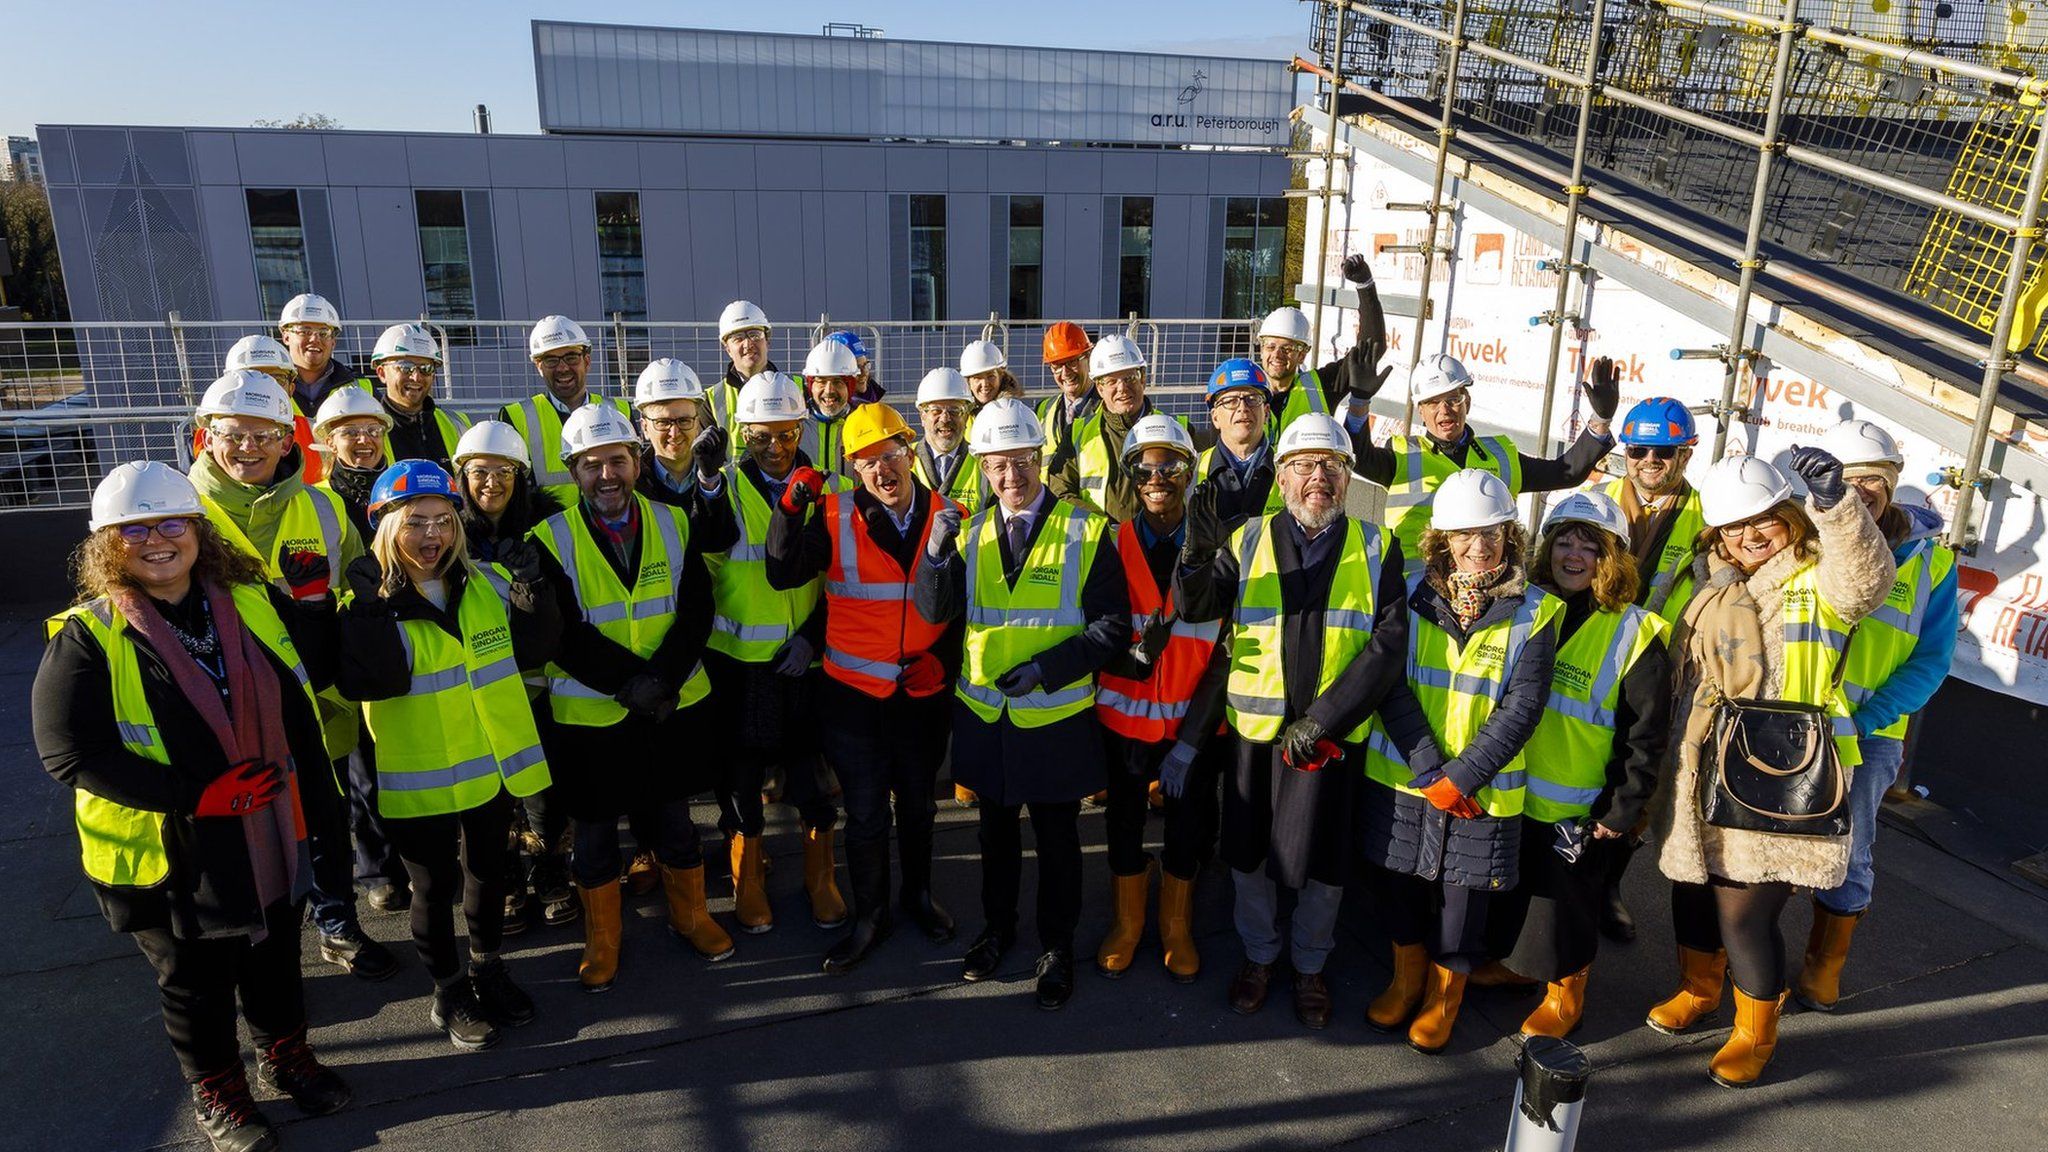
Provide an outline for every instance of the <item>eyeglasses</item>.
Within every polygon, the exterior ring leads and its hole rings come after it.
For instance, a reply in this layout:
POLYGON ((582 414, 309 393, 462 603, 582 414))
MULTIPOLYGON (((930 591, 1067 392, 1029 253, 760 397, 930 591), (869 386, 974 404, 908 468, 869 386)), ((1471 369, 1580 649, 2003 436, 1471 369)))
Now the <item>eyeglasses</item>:
POLYGON ((292 434, 281 430, 270 430, 258 432, 239 432, 216 429, 208 429, 208 436, 232 447, 250 448, 248 447, 267 448, 273 447, 290 439, 292 434))
POLYGON ((744 435, 745 442, 750 448, 764 449, 772 445, 787 447, 797 444, 801 437, 801 431, 797 429, 789 429, 779 432, 749 432, 744 435))
POLYGON ((1021 458, 997 457, 983 457, 981 463, 985 472, 995 476, 1028 475, 1037 472, 1039 465, 1039 461, 1035 454, 1021 458))
POLYGON ((1439 407, 1457 410, 1461 410, 1470 406, 1470 394, 1462 388, 1446 395, 1423 400, 1417 402, 1417 407, 1439 407))
POLYGON ((358 425, 349 425, 331 429, 329 435, 340 439, 371 442, 382 441, 387 435, 386 429, 380 424, 371 423, 358 425))
POLYGON ((1265 407, 1267 403, 1265 397, 1256 393, 1237 393, 1223 396, 1213 401, 1210 406, 1213 410, 1219 408, 1230 412, 1249 411, 1254 412, 1265 407))
POLYGON ((736 344, 765 343, 768 338, 767 333, 758 329, 750 329, 732 333, 722 339, 725 344, 736 344))
POLYGON ((1774 512, 1768 512, 1737 523, 1720 526, 1718 530, 1722 537, 1732 539, 1741 537, 1748 531, 1753 530, 1760 535, 1768 535, 1774 530, 1781 530, 1786 526, 1781 516, 1774 512))
POLYGON ((1285 462, 1283 467, 1292 474, 1301 478, 1308 478, 1318 475, 1334 478, 1343 474, 1348 470, 1348 466, 1343 460, 1332 458, 1310 458, 1296 457, 1285 462))
POLYGON ((188 517, 173 517, 150 523, 133 523, 120 525, 117 530, 122 540, 130 545, 139 545, 145 543, 153 531, 164 540, 173 540, 185 536, 192 522, 188 517))
POLYGON ((323 343, 332 342, 336 336, 335 331, 325 325, 309 324, 292 324, 282 330, 289 336, 296 336, 305 342, 323 343))
POLYGON ((456 518, 449 514, 442 514, 430 518, 422 517, 407 517, 402 520, 400 526, 401 530, 411 533, 422 534, 429 532, 444 534, 452 530, 456 518))
POLYGON ((866 473, 878 471, 884 463, 894 464, 908 457, 909 450, 900 444, 871 456, 856 456, 849 459, 857 470, 866 473))
POLYGON ((1260 349, 1265 355, 1286 359, 1299 359, 1305 355, 1308 350, 1305 346, 1294 341, 1273 337, 1268 337, 1261 341, 1260 349))
POLYGON ((401 376, 407 376, 423 379, 431 379, 438 373, 438 366, 431 364, 425 364, 402 362, 386 362, 385 366, 393 369, 401 376))
POLYGON ((470 466, 464 469, 465 475, 478 487, 490 485, 511 485, 516 475, 516 469, 511 467, 470 466))
POLYGON ((1191 473, 1191 465, 1185 461, 1175 461, 1170 463, 1160 464, 1134 463, 1129 466, 1133 476, 1139 483, 1177 480, 1191 473))
POLYGON ((643 417, 642 418, 652 433, 665 435, 692 428, 700 421, 694 416, 670 418, 643 417))
POLYGON ((581 351, 548 355, 537 358, 535 362, 541 369, 551 372, 559 367, 580 365, 588 358, 588 354, 581 351))
POLYGON ((1673 459, 1678 450, 1675 446, 1661 446, 1627 445, 1624 452, 1628 459, 1635 460, 1650 459, 1665 461, 1673 459))
POLYGON ((1074 357, 1069 359, 1050 363, 1047 368, 1055 377, 1070 375, 1076 375, 1085 373, 1086 367, 1085 357, 1074 357))

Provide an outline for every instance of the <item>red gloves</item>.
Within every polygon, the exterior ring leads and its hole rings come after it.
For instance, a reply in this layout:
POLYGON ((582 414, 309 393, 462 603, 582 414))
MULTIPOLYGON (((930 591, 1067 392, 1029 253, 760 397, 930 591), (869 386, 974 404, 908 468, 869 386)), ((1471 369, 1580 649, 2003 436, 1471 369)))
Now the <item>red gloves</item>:
POLYGON ((1315 742, 1313 755, 1297 762, 1289 750, 1283 749, 1282 757, 1284 763, 1297 770, 1307 772, 1317 772, 1330 763, 1340 761, 1344 758, 1343 749, 1334 741, 1324 738, 1315 742))
POLYGON ((1484 813, 1470 798, 1465 796, 1448 776, 1443 776, 1421 790, 1426 799, 1435 807, 1457 818, 1476 818, 1484 813))
POLYGON ((241 816, 268 806, 283 789, 286 782, 279 764, 264 764, 251 760, 235 765, 206 785, 193 812, 199 817, 222 817, 241 816))
POLYGON ((944 690, 949 682, 942 662, 930 651, 919 653, 904 666, 898 680, 905 693, 914 698, 928 698, 944 690))
POLYGON ((793 515, 802 515, 823 493, 827 483, 825 475, 815 468, 806 466, 794 469, 780 501, 782 510, 793 515))
POLYGON ((280 554, 279 569, 289 588, 291 597, 295 600, 320 599, 330 593, 330 576, 327 558, 317 551, 295 551, 280 554))

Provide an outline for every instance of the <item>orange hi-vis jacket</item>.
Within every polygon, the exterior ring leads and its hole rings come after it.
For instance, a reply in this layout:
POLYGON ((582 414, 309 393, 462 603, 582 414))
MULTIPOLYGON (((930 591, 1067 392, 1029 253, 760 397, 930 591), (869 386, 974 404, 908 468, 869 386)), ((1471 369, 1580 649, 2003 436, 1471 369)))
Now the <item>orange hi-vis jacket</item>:
MULTIPOLYGON (((945 632, 946 624, 927 621, 912 603, 912 575, 870 537, 865 519, 857 513, 853 492, 827 493, 819 508, 832 542, 832 559, 826 573, 825 594, 827 598, 825 674, 874 698, 885 699, 894 693, 906 661, 929 650, 945 632)), ((924 554, 934 518, 928 512, 915 555, 924 554)), ((951 689, 951 681, 940 679, 926 696, 951 689)), ((932 510, 952 502, 934 493, 932 510)))
MULTIPOLYGON (((1117 676, 1105 671, 1097 674, 1097 717, 1108 730, 1137 741, 1158 742, 1176 738, 1195 689, 1212 656, 1220 634, 1221 621, 1193 623, 1174 618, 1166 646, 1155 659, 1151 677, 1139 681, 1117 676)), ((1163 594, 1156 585, 1134 520, 1119 526, 1116 541, 1129 598, 1134 644, 1149 616, 1174 609, 1171 584, 1163 594)))

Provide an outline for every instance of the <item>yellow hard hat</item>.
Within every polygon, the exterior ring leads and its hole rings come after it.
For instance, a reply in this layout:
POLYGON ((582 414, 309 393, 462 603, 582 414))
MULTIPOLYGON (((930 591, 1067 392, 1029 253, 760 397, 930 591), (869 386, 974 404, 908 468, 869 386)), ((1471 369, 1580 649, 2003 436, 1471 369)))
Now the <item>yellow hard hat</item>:
POLYGON ((844 452, 850 456, 885 440, 900 437, 907 443, 914 443, 916 438, 901 414, 890 404, 876 402, 859 405, 847 418, 843 434, 844 452))

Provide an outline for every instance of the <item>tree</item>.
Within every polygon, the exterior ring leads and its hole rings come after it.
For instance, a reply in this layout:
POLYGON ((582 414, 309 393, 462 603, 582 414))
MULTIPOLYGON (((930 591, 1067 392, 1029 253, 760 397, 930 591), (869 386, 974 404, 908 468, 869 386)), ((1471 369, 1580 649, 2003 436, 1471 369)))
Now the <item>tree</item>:
POLYGON ((253 127, 299 130, 329 130, 340 129, 342 125, 339 120, 325 113, 309 113, 303 112, 289 119, 259 119, 251 123, 253 127))
POLYGON ((67 321, 69 314, 49 203, 44 187, 27 181, 0 182, 0 233, 4 233, 12 257, 13 273, 4 280, 6 303, 22 308, 26 319, 48 322, 67 321))

